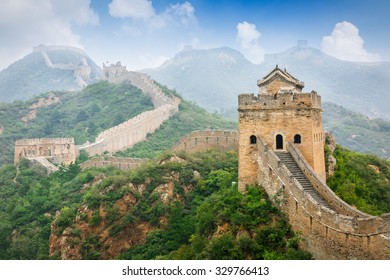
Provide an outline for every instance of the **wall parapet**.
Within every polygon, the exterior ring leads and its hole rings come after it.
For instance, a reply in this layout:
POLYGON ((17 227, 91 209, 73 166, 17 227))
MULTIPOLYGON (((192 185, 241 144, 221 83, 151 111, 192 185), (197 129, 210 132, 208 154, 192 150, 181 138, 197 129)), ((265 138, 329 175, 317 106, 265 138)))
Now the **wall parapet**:
POLYGON ((240 94, 238 98, 238 107, 241 109, 251 108, 254 109, 284 109, 289 108, 293 109, 302 108, 312 108, 321 110, 321 96, 317 94, 317 92, 313 91, 309 93, 300 93, 292 91, 280 91, 274 95, 270 95, 260 94, 256 95, 252 93, 240 94))
POLYGON ((15 145, 28 145, 47 144, 74 144, 74 138, 36 138, 32 139, 20 139, 15 141, 15 145))
POLYGON ((299 167, 303 172, 308 180, 324 199, 334 208, 340 213, 344 215, 349 216, 365 218, 370 218, 374 216, 372 216, 363 212, 359 211, 358 209, 354 208, 344 201, 337 196, 326 184, 321 178, 317 175, 301 153, 295 146, 293 143, 289 142, 287 146, 287 150, 292 156, 299 167))
POLYGON ((182 137, 172 148, 173 151, 177 151, 182 150, 189 152, 201 151, 209 149, 228 150, 238 150, 238 132, 233 130, 197 130, 199 131, 194 131, 182 137))
MULTIPOLYGON (((269 148, 263 139, 258 136, 258 163, 259 169, 258 180, 268 194, 282 209, 287 215, 294 230, 301 232, 304 239, 303 246, 311 252, 316 259, 388 259, 390 255, 390 213, 377 217, 368 215, 357 210, 348 205, 342 209, 351 208, 346 212, 328 209, 320 204, 307 192, 303 188, 277 156, 273 150, 269 148), (343 213, 352 213, 347 216, 343 213)), ((298 156, 303 159, 296 149, 290 148, 290 153, 294 153, 294 159, 298 156)), ((310 165, 301 159, 300 166, 308 170, 310 165)), ((339 203, 339 197, 334 200, 339 203)))

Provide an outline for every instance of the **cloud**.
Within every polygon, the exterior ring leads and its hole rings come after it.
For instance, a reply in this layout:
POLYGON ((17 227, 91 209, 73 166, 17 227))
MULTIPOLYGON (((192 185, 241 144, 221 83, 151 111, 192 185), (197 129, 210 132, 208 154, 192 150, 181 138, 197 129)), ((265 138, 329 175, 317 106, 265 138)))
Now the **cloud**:
POLYGON ((264 59, 264 49, 260 46, 259 41, 261 34, 256 28, 256 25, 245 21, 237 24, 237 39, 241 46, 245 51, 247 56, 251 61, 255 63, 261 63, 264 59))
POLYGON ((173 5, 172 5, 166 10, 165 14, 170 15, 177 16, 180 20, 183 25, 189 25, 187 24, 196 22, 195 12, 195 8, 189 2, 185 2, 181 4, 178 3, 173 5))
POLYGON ((361 62, 376 62, 381 60, 381 56, 377 54, 369 53, 364 47, 364 42, 363 38, 359 34, 359 30, 356 26, 349 22, 343 21, 344 22, 337 23, 331 35, 323 37, 321 47, 324 52, 339 59, 343 60, 361 62))
POLYGON ((62 20, 66 22, 74 23, 80 25, 99 25, 99 17, 97 13, 90 6, 92 0, 52 0, 52 10, 54 14, 62 20))
POLYGON ((29 1, 21 0, 2 0, 0 12, 0 36, 2 40, 0 47, 0 68, 4 68, 11 63, 32 51, 32 47, 41 44, 71 45, 72 46, 81 47, 79 36, 73 32, 72 27, 75 25, 85 25, 89 24, 96 25, 99 23, 99 18, 96 12, 90 6, 90 0, 69 0, 65 1, 59 0, 33 0, 29 1))
MULTIPOLYGON (((161 13, 156 13, 151 0, 113 0, 109 5, 109 12, 112 17, 122 18, 125 19, 127 18, 135 20, 142 19, 148 25, 146 26, 153 30, 160 29, 172 24, 175 25, 182 25, 186 26, 196 22, 195 9, 190 2, 179 3, 170 5, 161 13)), ((137 24, 133 22, 131 23, 133 26, 137 24)))
POLYGON ((151 18, 155 16, 155 11, 150 0, 113 0, 109 5, 109 11, 110 15, 114 17, 125 18, 129 17, 132 18, 140 18, 147 19, 151 18))

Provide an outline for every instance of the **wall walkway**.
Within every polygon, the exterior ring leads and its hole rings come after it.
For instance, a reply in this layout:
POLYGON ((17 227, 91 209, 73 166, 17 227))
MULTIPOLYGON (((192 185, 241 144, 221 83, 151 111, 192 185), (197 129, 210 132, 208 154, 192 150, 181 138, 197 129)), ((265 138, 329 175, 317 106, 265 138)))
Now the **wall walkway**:
POLYGON ((302 246, 313 254, 315 259, 390 259, 390 214, 385 214, 379 217, 372 216, 359 211, 349 205, 336 196, 330 188, 318 177, 299 151, 292 143, 288 143, 288 152, 305 175, 318 194, 326 201, 325 205, 308 192, 290 171, 286 165, 262 139, 258 136, 258 182, 267 192, 270 198, 279 205, 282 210, 288 217, 294 231, 301 233, 304 239, 302 246))
POLYGON ((78 149, 86 151, 91 156, 107 152, 112 153, 130 148, 137 143, 146 139, 147 134, 152 133, 159 128, 162 123, 178 112, 178 107, 180 103, 180 99, 174 96, 169 96, 163 93, 160 87, 156 85, 154 81, 146 74, 127 71, 121 66, 122 71, 118 73, 114 72, 110 74, 110 68, 105 68, 107 74, 106 78, 109 82, 118 83, 128 81, 135 86, 139 88, 152 99, 155 109, 148 111, 142 113, 118 125, 108 129, 102 132, 98 135, 93 143, 88 142, 82 145, 78 146, 78 149))

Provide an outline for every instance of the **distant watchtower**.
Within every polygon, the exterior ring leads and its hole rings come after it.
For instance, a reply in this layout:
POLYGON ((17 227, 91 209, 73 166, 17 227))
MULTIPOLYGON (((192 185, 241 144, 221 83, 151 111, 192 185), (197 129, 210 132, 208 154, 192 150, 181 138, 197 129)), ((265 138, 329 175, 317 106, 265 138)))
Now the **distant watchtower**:
POLYGON ((281 151, 285 151, 289 142, 297 146, 307 161, 318 175, 325 181, 324 144, 324 136, 322 126, 322 117, 321 98, 316 92, 306 93, 301 93, 305 83, 298 80, 285 70, 282 70, 277 67, 257 83, 259 89, 259 93, 256 97, 254 94, 240 94, 238 100, 239 124, 239 189, 244 191, 245 185, 259 182, 258 178, 257 149, 257 143, 259 135, 267 144, 270 149, 281 151))

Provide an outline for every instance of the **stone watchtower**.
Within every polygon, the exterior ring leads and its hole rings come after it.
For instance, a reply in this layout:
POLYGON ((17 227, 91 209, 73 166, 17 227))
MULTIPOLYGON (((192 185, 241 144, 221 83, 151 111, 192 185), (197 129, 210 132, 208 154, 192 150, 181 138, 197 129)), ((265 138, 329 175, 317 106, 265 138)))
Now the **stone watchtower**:
POLYGON ((295 78, 285 70, 282 70, 277 67, 262 79, 258 81, 259 93, 256 97, 254 94, 240 94, 238 100, 239 124, 239 188, 242 192, 247 184, 261 182, 258 177, 257 148, 256 144, 260 136, 267 143, 269 148, 278 151, 284 151, 289 143, 294 143, 317 174, 325 181, 324 142, 324 135, 322 127, 322 118, 321 97, 315 92, 305 93, 301 92, 305 84, 295 78))

